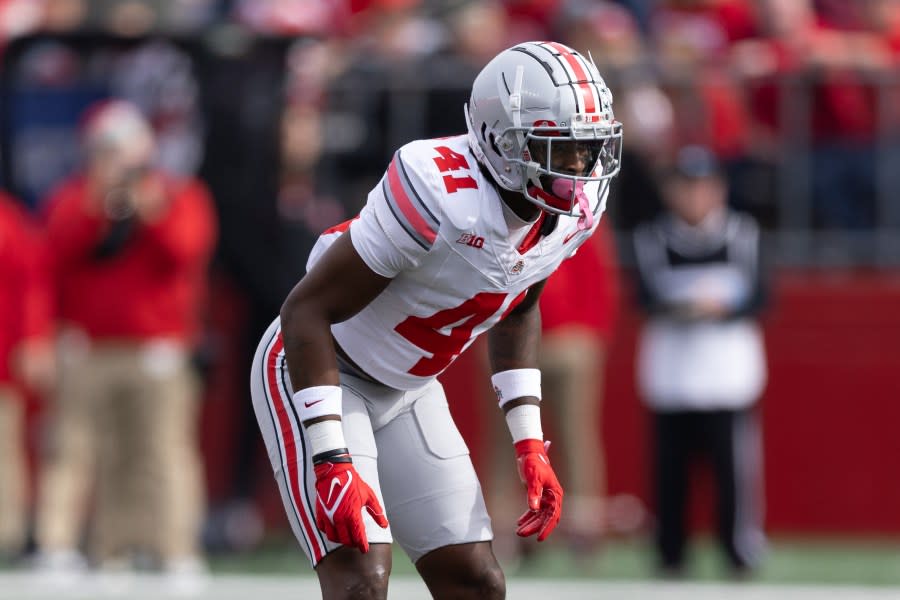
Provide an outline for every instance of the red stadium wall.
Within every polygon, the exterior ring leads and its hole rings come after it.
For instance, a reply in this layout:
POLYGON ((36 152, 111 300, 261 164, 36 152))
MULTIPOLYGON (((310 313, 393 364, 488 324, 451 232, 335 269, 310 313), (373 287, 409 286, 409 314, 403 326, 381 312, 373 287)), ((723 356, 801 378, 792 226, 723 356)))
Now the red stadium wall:
MULTIPOLYGON (((900 274, 781 271, 775 282, 771 306, 763 321, 771 374, 762 406, 766 480, 766 522, 770 533, 829 533, 873 535, 900 535, 900 480, 893 463, 900 455, 900 435, 896 434, 900 417, 900 274)), ((647 414, 637 398, 634 382, 634 351, 641 318, 626 297, 608 361, 601 428, 607 450, 609 492, 634 494, 647 502, 649 498, 647 414)), ((234 362, 213 374, 202 431, 212 500, 226 493, 229 474, 230 438, 240 414, 235 405, 246 400, 246 374, 236 375, 234 362)), ((482 478, 488 474, 485 438, 492 429, 483 415, 494 408, 479 365, 481 346, 463 356, 442 377, 457 423, 468 441, 482 478)), ((260 498, 273 524, 285 523, 265 455, 259 454, 260 498)), ((711 501, 703 492, 693 494, 692 513, 694 521, 708 526, 711 501)), ((227 331, 238 323, 236 311, 220 308, 211 315, 227 331)), ((701 473, 699 490, 712 489, 701 473)))
MULTIPOLYGON (((775 280, 771 305, 763 321, 771 375, 762 405, 767 529, 774 533, 805 533, 900 534, 900 481, 893 462, 900 457, 900 322, 900 274, 811 272, 781 272, 775 280)), ((634 351, 641 320, 632 303, 625 300, 608 363, 601 428, 605 443, 610 493, 629 493, 650 500, 648 416, 637 398, 634 381, 634 351)), ((474 356, 452 367, 443 377, 458 422, 480 464, 484 459, 477 410, 464 399, 478 396, 471 391, 477 365, 474 356)), ((692 519, 708 524, 709 497, 694 493, 692 519)), ((710 483, 700 474, 698 490, 711 491, 710 483)))
POLYGON ((900 407, 900 274, 827 274, 793 273, 779 277, 778 296, 766 324, 771 376, 764 406, 769 525, 772 529, 877 534, 900 534, 900 483, 895 462, 900 456, 900 437, 897 433, 900 407))

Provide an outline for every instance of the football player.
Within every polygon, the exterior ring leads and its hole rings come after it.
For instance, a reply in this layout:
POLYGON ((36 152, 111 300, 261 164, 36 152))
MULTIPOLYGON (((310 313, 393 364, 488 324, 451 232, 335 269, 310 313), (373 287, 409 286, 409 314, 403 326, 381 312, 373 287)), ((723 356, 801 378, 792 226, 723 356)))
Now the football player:
POLYGON ((540 418, 540 372, 536 369, 540 329, 538 298, 546 278, 594 232, 606 203, 610 180, 619 171, 622 129, 613 116, 611 94, 592 61, 559 42, 528 42, 500 52, 477 76, 465 112, 468 134, 449 138, 413 141, 399 149, 358 217, 324 232, 311 253, 308 273, 294 288, 258 347, 251 374, 253 403, 293 531, 316 570, 325 598, 385 598, 391 565, 391 543, 395 538, 412 560, 435 598, 505 598, 505 580, 491 549, 491 525, 468 450, 453 421, 438 377, 479 335, 488 331, 493 384, 510 430, 528 506, 518 523, 518 535, 547 539, 561 516, 563 492, 548 459, 540 418))

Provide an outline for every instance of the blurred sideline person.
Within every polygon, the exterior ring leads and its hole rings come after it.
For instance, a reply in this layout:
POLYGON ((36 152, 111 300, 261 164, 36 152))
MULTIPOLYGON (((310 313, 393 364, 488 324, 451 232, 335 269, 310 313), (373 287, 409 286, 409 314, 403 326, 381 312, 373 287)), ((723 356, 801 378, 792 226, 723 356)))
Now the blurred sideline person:
POLYGON ((690 466, 698 456, 711 462, 717 491, 717 535, 734 574, 744 574, 759 564, 765 543, 762 528, 761 442, 754 408, 765 386, 766 370, 762 335, 755 318, 766 296, 764 269, 760 259, 760 232, 751 217, 731 211, 726 204, 727 187, 713 154, 702 146, 687 146, 678 151, 674 171, 664 183, 663 195, 668 210, 651 223, 637 228, 634 237, 640 298, 649 316, 639 341, 638 374, 639 389, 654 418, 657 533, 656 544, 663 575, 682 576, 685 562, 687 503, 690 466))
POLYGON ((25 392, 45 392, 52 386, 54 373, 52 342, 52 309, 46 267, 43 260, 41 242, 35 227, 16 200, 0 192, 0 309, 0 559, 15 559, 24 548, 27 521, 28 489, 25 449, 25 392))
POLYGON ((78 552, 85 511, 96 471, 98 479, 90 542, 91 558, 104 568, 127 568, 136 556, 150 556, 171 573, 203 571, 197 540, 204 510, 204 486, 196 433, 199 387, 190 360, 198 329, 205 275, 216 233, 216 222, 209 194, 200 180, 176 178, 153 167, 156 145, 151 127, 136 107, 116 99, 89 108, 82 127, 86 166, 58 188, 47 202, 46 231, 54 269, 58 316, 61 322, 59 391, 54 406, 54 421, 40 479, 35 527, 40 567, 77 567, 82 560, 78 552))
POLYGON ((611 94, 591 61, 570 48, 554 42, 527 42, 501 52, 477 75, 465 112, 468 135, 412 142, 399 149, 358 217, 324 232, 313 250, 307 275, 293 289, 259 346, 250 375, 253 403, 293 532, 317 572, 324 598, 386 598, 391 564, 391 542, 397 538, 435 598, 505 598, 505 579, 491 549, 491 523, 466 445, 454 423, 437 377, 482 333, 488 330, 492 381, 512 436, 528 508, 518 522, 518 535, 545 540, 559 522, 564 494, 547 457, 540 418, 539 297, 546 278, 594 232, 605 207, 609 182, 619 170, 621 125, 613 119, 611 94))

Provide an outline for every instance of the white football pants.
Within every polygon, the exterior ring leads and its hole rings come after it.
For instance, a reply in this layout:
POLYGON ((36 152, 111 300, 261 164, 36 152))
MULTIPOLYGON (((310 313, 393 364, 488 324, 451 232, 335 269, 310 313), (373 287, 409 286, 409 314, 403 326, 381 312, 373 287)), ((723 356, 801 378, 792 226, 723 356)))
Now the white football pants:
MULTIPOLYGON (((406 392, 375 384, 342 372, 344 434, 356 471, 375 492, 385 509, 390 525, 387 530, 380 527, 362 510, 369 543, 390 543, 394 537, 413 562, 432 550, 448 545, 491 540, 492 532, 481 489, 465 443, 451 416, 442 386, 436 379, 418 390, 406 392)), ((279 319, 276 319, 263 336, 254 358, 251 375, 251 391, 254 408, 292 530, 314 566, 329 552, 339 547, 315 527, 316 488, 309 446, 291 401, 293 393, 286 366, 279 319)))

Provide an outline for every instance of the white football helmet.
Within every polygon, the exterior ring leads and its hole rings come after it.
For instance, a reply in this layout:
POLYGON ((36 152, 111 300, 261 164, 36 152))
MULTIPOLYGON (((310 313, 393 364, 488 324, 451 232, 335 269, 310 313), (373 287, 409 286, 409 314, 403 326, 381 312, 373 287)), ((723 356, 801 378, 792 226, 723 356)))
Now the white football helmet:
POLYGON ((555 42, 526 42, 503 51, 488 63, 475 79, 470 100, 465 109, 469 143, 474 154, 501 187, 519 192, 546 212, 577 216, 592 222, 611 178, 619 172, 621 158, 622 125, 613 118, 612 95, 593 62, 571 48, 555 42), (598 182, 596 202, 590 207, 582 191, 586 182, 598 182))

